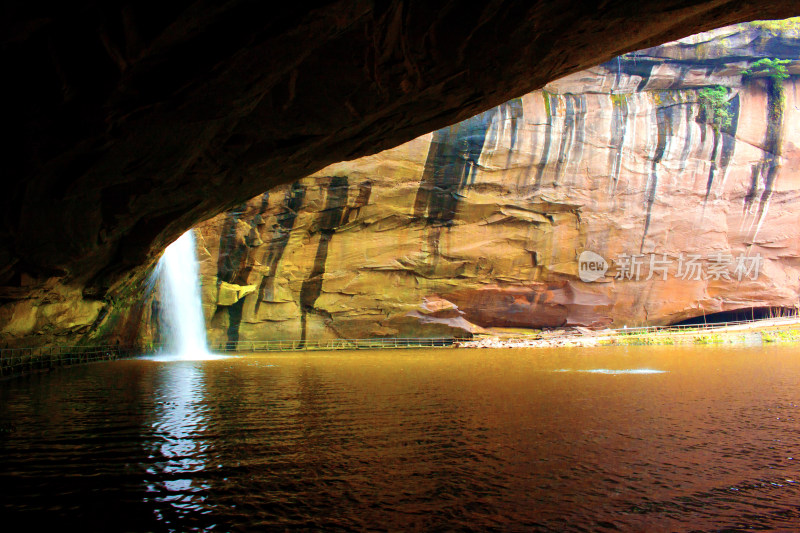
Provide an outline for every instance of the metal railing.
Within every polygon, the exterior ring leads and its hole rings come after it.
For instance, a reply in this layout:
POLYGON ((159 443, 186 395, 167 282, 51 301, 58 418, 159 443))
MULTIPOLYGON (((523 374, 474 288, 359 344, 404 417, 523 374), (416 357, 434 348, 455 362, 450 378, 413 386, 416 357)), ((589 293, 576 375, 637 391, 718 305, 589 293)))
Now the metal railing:
MULTIPOLYGON (((473 339, 449 337, 429 338, 376 338, 368 339, 288 340, 284 339, 274 340, 226 342, 210 346, 210 350, 217 353, 248 352, 348 350, 379 349, 450 348, 472 341, 481 341, 479 336, 473 339)), ((143 354, 142 348, 115 345, 111 346, 45 346, 30 348, 0 348, 0 377, 5 377, 95 361, 114 360, 143 354)), ((789 316, 764 319, 702 324, 663 326, 650 326, 594 331, 592 335, 629 335, 633 336, 657 332, 702 333, 710 330, 763 323, 776 326, 800 324, 800 316, 789 316)), ((520 342, 538 339, 579 337, 585 333, 556 330, 526 336, 502 337, 503 342, 520 342)), ((158 352, 167 349, 162 345, 148 345, 146 352, 158 352)))
POLYGON ((301 351, 330 350, 394 349, 429 348, 445 348, 452 347, 462 339, 447 337, 448 338, 388 338, 354 339, 308 340, 273 340, 228 342, 209 346, 211 351, 224 353, 233 352, 301 351))
POLYGON ((616 334, 643 334, 664 331, 690 332, 694 330, 701 332, 709 330, 733 327, 743 325, 751 326, 769 322, 778 325, 800 324, 800 316, 787 316, 780 317, 750 320, 696 324, 671 325, 659 326, 648 326, 621 328, 610 330, 616 334))
POLYGON ((0 377, 4 377, 52 369, 56 367, 73 365, 97 361, 112 360, 133 355, 140 353, 133 348, 116 345, 114 346, 46 346, 27 348, 0 348, 0 377))
MULTIPOLYGON (((0 348, 0 378, 48 370, 58 367, 100 361, 113 360, 150 353, 169 351, 169 347, 158 344, 151 344, 145 349, 117 345, 101 346, 50 346, 15 348, 0 348)), ((210 346, 210 350, 217 353, 248 352, 339 350, 423 348, 443 348, 452 347, 460 340, 455 338, 378 338, 372 339, 292 340, 277 340, 229 342, 210 346)))
MULTIPOLYGON (((605 337, 628 336, 633 337, 655 333, 702 334, 711 331, 740 326, 747 326, 768 327, 773 326, 800 325, 800 316, 786 316, 781 317, 751 320, 699 324, 631 327, 612 329, 596 330, 586 333, 576 329, 572 330, 557 329, 543 331, 524 336, 503 336, 498 339, 505 343, 523 343, 535 340, 567 340, 588 336, 605 337)), ((478 335, 472 342, 479 343, 482 339, 478 335)))

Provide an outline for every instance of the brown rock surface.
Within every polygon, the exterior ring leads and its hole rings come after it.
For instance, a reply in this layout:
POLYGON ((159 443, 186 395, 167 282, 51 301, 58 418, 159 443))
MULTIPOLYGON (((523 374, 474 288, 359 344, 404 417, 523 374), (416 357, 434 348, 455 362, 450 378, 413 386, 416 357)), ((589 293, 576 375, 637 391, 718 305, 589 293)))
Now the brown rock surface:
POLYGON ((96 310, 71 316, 37 314, 36 320, 0 322, 6 342, 29 344, 108 338, 139 299, 139 283, 164 246, 193 224, 233 206, 264 189, 303 177, 333 162, 377 152, 466 117, 624 51, 649 46, 697 31, 753 18, 778 18, 799 14, 796 1, 678 0, 605 1, 600 3, 500 1, 475 9, 459 3, 410 0, 399 2, 344 1, 263 3, 234 0, 217 5, 187 2, 157 3, 83 2, 47 5, 14 1, 5 3, 1 25, 8 136, 4 166, 7 185, 1 203, 4 221, 0 227, 0 286, 4 296, 0 317, 24 316, 48 302, 73 302, 73 308, 96 310))
MULTIPOLYGON (((328 167, 314 176, 270 191, 198 227, 204 243, 202 269, 207 287, 221 281, 259 287, 234 306, 219 307, 207 291, 205 302, 213 342, 272 338, 449 335, 491 327, 539 327, 662 324, 717 311, 754 307, 797 305, 800 286, 800 84, 796 75, 782 82, 781 120, 776 123, 770 77, 742 78, 741 71, 764 55, 798 57, 800 32, 774 33, 748 25, 721 29, 715 42, 705 35, 624 56, 588 70, 576 73, 465 121, 372 156, 328 167), (716 128, 699 102, 701 87, 724 85, 731 124, 716 128), (608 274, 595 282, 580 281, 578 257, 586 249, 600 254, 611 263, 608 274), (738 276, 732 259, 762 257, 758 276, 738 276), (622 273, 625 256, 638 255, 643 263, 639 277, 622 273), (704 275, 676 271, 695 255, 704 275), (650 260, 668 262, 666 280, 658 269, 650 273, 650 260)), ((789 70, 800 73, 796 59, 789 70)))

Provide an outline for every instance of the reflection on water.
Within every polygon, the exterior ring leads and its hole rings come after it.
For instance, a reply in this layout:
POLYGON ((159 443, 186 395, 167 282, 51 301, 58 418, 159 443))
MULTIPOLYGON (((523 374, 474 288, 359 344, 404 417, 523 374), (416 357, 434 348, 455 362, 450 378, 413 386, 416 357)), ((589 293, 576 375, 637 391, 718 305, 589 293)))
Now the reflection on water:
POLYGON ((577 370, 567 369, 559 369, 554 372, 579 372, 603 374, 615 375, 624 374, 657 374, 667 372, 662 370, 644 368, 634 369, 606 369, 602 368, 600 369, 581 369, 577 370))
MULTIPOLYGON (((202 370, 189 362, 177 362, 163 368, 156 381, 154 418, 151 424, 152 432, 144 443, 149 453, 148 458, 156 460, 146 471, 151 477, 145 478, 146 492, 152 495, 152 500, 169 504, 179 518, 188 513, 204 512, 203 506, 210 485, 197 475, 206 468, 206 454, 209 444, 202 439, 207 427, 207 406, 204 400, 205 393, 202 370)), ((158 506, 153 510, 159 520, 169 524, 173 519, 158 506)), ((143 501, 148 502, 151 498, 147 497, 143 501)))
POLYGON ((188 353, 176 354, 153 354, 139 357, 140 360, 148 360, 158 362, 200 361, 225 359, 232 356, 226 355, 197 352, 186 352, 188 353))
POLYGON ((638 531, 739 531, 751 529, 793 530, 800 521, 799 409, 800 356, 795 347, 617 347, 568 350, 456 350, 273 354, 189 362, 131 360, 81 366, 4 382, 0 388, 0 515, 25 520, 31 531, 51 527, 109 531, 348 530, 381 529, 401 530, 638 531))

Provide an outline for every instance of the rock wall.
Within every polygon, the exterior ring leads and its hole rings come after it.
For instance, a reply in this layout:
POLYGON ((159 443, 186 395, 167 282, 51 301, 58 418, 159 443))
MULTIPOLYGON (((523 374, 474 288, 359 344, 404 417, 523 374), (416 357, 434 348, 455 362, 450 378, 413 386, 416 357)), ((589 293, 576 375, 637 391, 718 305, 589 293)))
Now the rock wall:
POLYGON ((423 0, 288 2, 102 2, 79 0, 67 3, 5 2, 0 25, 0 55, 3 64, 6 138, 3 167, 6 186, 0 201, 0 338, 3 346, 130 342, 147 310, 140 307, 142 283, 164 247, 193 225, 233 207, 264 190, 305 177, 334 162, 374 154, 538 88, 552 80, 628 51, 658 44, 695 32, 756 18, 782 18, 800 14, 796 0, 638 0, 605 0, 600 4, 555 0, 544 2, 499 0, 471 9, 460 3, 423 0))
POLYGON ((206 316, 212 343, 282 338, 301 338, 454 335, 498 327, 533 328, 577 325, 594 327, 668 323, 713 312, 751 307, 797 306, 800 289, 800 66, 800 32, 793 28, 747 24, 729 27, 627 55, 567 77, 469 119, 373 156, 333 165, 308 178, 271 190, 197 227, 206 316), (591 251, 606 259, 608 272, 594 281, 583 281, 581 253, 591 251), (756 66, 760 58, 795 58, 786 64, 790 76, 780 81, 756 66), (724 96, 714 109, 703 91, 711 86, 724 96), (715 120, 723 111, 730 120, 715 120), (752 75, 741 74, 756 65, 752 75))

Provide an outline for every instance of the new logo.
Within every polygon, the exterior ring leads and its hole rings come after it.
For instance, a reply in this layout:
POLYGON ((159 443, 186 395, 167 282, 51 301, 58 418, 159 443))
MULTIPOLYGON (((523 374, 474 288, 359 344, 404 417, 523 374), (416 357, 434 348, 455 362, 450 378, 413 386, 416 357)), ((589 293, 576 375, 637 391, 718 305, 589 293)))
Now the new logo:
POLYGON ((587 250, 582 252, 579 257, 579 277, 582 281, 587 283, 595 281, 603 277, 610 266, 603 257, 596 253, 587 250))

